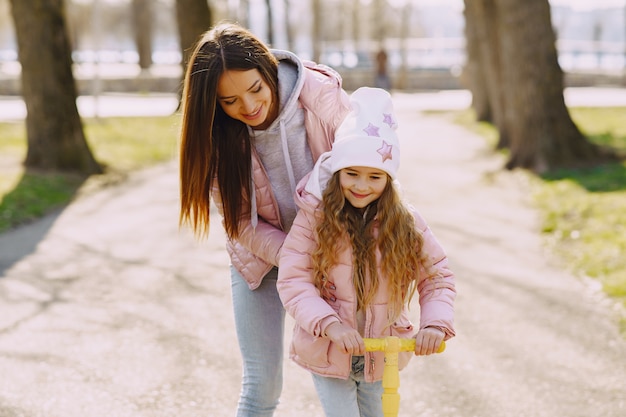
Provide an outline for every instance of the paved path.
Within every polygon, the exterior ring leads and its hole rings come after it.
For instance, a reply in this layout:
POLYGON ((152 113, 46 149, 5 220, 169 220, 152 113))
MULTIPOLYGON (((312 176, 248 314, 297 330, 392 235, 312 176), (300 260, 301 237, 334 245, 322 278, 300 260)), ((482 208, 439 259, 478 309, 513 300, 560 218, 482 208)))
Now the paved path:
MULTIPOLYGON (((79 197, 72 205, 35 223, 0 236, 0 417, 233 417, 240 382, 240 361, 233 325, 228 272, 222 229, 216 217, 208 241, 196 242, 187 229, 177 229, 177 166, 172 162, 133 174, 127 182, 79 197)), ((541 248, 536 213, 531 209, 524 177, 497 171, 503 161, 489 152, 480 138, 438 117, 422 115, 423 101, 412 95, 395 95, 404 149, 400 175, 407 196, 422 212, 448 252, 458 281, 457 334, 443 355, 414 359, 401 374, 401 417, 417 416, 428 417, 621 417, 626 415, 626 343, 618 333, 616 309, 587 283, 561 271, 541 248)), ((309 375, 286 360, 284 397, 275 417, 322 417, 309 375)))

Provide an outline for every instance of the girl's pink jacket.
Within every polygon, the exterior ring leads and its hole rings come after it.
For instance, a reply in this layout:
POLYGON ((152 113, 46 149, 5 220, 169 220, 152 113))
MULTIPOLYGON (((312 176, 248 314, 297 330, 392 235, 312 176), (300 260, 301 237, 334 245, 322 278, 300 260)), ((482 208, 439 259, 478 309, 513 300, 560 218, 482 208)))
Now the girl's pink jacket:
MULTIPOLYGON (((351 370, 351 356, 344 353, 327 338, 322 337, 327 326, 338 321, 357 328, 355 294, 352 282, 352 266, 350 244, 339 256, 339 263, 333 270, 329 279, 336 285, 335 301, 325 301, 313 284, 311 254, 317 244, 314 230, 319 220, 319 207, 321 193, 319 167, 324 164, 327 156, 323 154, 312 173, 302 179, 296 192, 296 202, 300 209, 281 251, 277 285, 280 297, 288 313, 294 318, 296 323, 290 348, 290 358, 305 369, 320 375, 347 379, 351 370), (307 190, 317 189, 312 193, 307 190)), ((453 305, 456 295, 454 276, 448 266, 447 256, 423 218, 412 208, 416 228, 420 230, 424 238, 424 249, 428 254, 429 263, 420 273, 418 286, 420 313, 419 329, 429 326, 438 326, 446 331, 446 340, 455 335, 453 324, 454 309, 453 305), (427 269, 431 271, 430 275, 426 274, 427 269)), ((409 319, 406 307, 400 318, 391 327, 387 327, 387 302, 388 294, 383 275, 380 289, 372 305, 367 309, 364 337, 377 338, 393 335, 403 338, 412 338, 418 332, 409 319)), ((384 352, 366 352, 365 379, 369 382, 380 380, 384 369, 384 352)), ((399 359, 400 368, 404 368, 414 353, 402 352, 399 359)))

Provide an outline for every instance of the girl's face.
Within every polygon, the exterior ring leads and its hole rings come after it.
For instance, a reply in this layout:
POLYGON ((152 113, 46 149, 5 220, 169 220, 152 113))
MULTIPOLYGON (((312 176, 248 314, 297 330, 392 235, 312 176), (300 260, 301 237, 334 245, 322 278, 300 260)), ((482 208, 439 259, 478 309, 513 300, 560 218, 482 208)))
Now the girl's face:
POLYGON ((276 118, 278 106, 274 103, 272 91, 269 86, 263 79, 260 73, 257 69, 243 71, 239 70, 227 70, 223 73, 218 81, 217 90, 218 95, 217 100, 226 114, 232 118, 241 121, 255 129, 262 130, 268 128, 276 118))
POLYGON ((357 208, 364 208, 381 196, 386 186, 388 179, 387 173, 379 169, 367 167, 349 167, 340 170, 340 175, 339 179, 341 188, 345 197, 351 205, 357 208))

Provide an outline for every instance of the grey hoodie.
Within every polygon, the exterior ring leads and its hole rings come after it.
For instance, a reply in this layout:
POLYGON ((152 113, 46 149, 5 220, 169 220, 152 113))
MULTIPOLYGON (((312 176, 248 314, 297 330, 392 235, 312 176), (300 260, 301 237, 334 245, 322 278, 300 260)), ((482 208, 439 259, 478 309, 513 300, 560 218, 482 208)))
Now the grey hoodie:
MULTIPOLYGON (((304 67, 302 63, 293 53, 287 51, 271 50, 279 62, 278 70, 279 88, 279 114, 277 118, 267 129, 262 131, 249 129, 253 142, 262 164, 266 171, 279 208, 281 222, 284 231, 288 233, 296 213, 296 207, 293 196, 297 183, 313 168, 314 162, 307 141, 304 123, 304 110, 299 105, 298 99, 304 82, 304 67)), ((252 216, 256 215, 253 210, 252 216)))

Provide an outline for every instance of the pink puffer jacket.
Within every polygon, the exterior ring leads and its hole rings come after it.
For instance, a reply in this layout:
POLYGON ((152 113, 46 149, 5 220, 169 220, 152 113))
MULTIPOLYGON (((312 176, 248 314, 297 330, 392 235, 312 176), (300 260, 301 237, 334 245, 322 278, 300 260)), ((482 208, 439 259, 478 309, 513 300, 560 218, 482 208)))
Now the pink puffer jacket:
MULTIPOLYGON (((314 229, 319 219, 319 198, 304 190, 304 186, 309 178, 317 179, 315 171, 299 183, 296 201, 300 209, 281 251, 277 285, 280 297, 287 311, 296 321, 289 357, 304 368, 320 375, 347 379, 351 370, 350 355, 344 353, 327 338, 322 337, 327 326, 334 322, 340 321, 357 329, 355 292, 352 281, 352 255, 349 243, 338 257, 338 263, 330 274, 337 290, 334 293, 336 300, 328 302, 321 298, 312 281, 312 264, 310 254, 317 245, 314 229)), ((422 217, 413 209, 416 228, 422 232, 424 239, 424 250, 428 253, 429 265, 425 265, 420 274, 418 286, 420 311, 420 329, 430 326, 437 326, 445 329, 447 339, 454 336, 453 318, 454 314, 453 304, 456 294, 454 277, 448 266, 447 256, 422 217), (429 276, 425 270, 431 271, 429 276)), ((383 275, 381 285, 373 303, 367 310, 364 337, 378 338, 391 335, 403 338, 413 338, 417 332, 410 321, 406 308, 401 316, 391 327, 387 327, 387 302, 388 294, 383 275)), ((380 380, 384 369, 384 354, 380 352, 366 352, 365 379, 369 382, 380 380)), ((413 352, 402 352, 399 358, 399 367, 404 368, 412 356, 413 352)))
MULTIPOLYGON (((258 157, 253 151, 252 162, 256 201, 256 217, 259 224, 253 225, 250 219, 250 212, 242 214, 240 237, 236 240, 228 240, 226 247, 233 265, 242 275, 251 289, 257 289, 263 278, 274 266, 278 266, 279 253, 286 235, 280 222, 278 206, 272 192, 268 177, 258 157)), ((303 61, 304 69, 303 73, 304 81, 299 97, 299 104, 305 111, 305 125, 309 147, 315 161, 324 152, 330 150, 336 128, 343 120, 350 107, 348 96, 342 88, 340 75, 329 67, 308 61, 303 61)), ((219 193, 214 191, 212 195, 217 207, 221 206, 219 193)))

